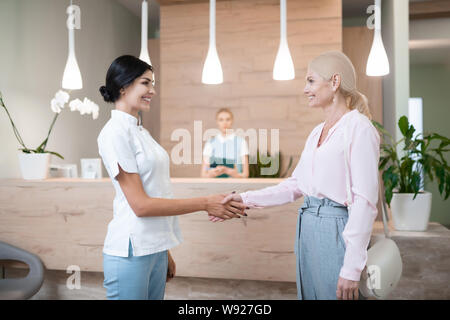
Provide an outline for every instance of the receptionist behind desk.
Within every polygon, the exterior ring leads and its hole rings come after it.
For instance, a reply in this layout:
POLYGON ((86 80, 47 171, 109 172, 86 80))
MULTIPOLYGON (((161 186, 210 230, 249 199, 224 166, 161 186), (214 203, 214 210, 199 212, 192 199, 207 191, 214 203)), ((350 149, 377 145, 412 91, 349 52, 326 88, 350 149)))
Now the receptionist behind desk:
POLYGON ((248 148, 245 139, 232 133, 227 133, 227 129, 232 129, 233 117, 232 112, 226 108, 221 108, 216 114, 216 119, 218 127, 221 133, 206 142, 203 152, 203 160, 201 176, 207 178, 225 178, 229 177, 236 178, 247 178, 249 174, 248 155, 248 148))

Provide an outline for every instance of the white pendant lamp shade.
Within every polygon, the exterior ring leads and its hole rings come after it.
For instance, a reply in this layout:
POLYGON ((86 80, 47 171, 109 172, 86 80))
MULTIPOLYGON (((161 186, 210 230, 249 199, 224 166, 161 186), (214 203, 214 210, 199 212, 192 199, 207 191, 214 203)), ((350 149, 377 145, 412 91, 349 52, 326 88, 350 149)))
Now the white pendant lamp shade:
POLYGON ((215 46, 210 46, 208 52, 205 62, 202 74, 202 83, 207 84, 219 84, 223 83, 223 74, 221 64, 218 56, 217 51, 215 46))
POLYGON ((381 35, 381 0, 375 0, 375 25, 373 43, 369 55, 366 67, 366 74, 369 76, 383 76, 389 74, 389 63, 385 48, 384 47, 381 35))
POLYGON ((291 80, 295 78, 295 70, 292 58, 286 41, 281 41, 275 61, 273 72, 273 80, 291 80))
POLYGON ((223 73, 220 61, 218 55, 216 47, 215 34, 215 24, 216 0, 210 0, 210 40, 208 52, 207 57, 205 61, 202 73, 202 83, 207 84, 219 84, 223 83, 223 73))
POLYGON ((62 84, 62 88, 70 90, 75 90, 82 89, 83 86, 81 74, 76 58, 75 53, 74 35, 74 31, 76 24, 79 29, 79 20, 77 24, 74 19, 79 19, 80 12, 79 11, 79 7, 71 5, 66 9, 69 16, 67 23, 69 39, 69 50, 68 57, 65 68, 63 76, 62 84), (78 13, 78 17, 70 16, 78 13))
POLYGON ((144 61, 150 65, 152 65, 148 51, 148 2, 145 0, 142 2, 141 13, 141 50, 139 58, 143 61, 144 61))
POLYGON ((277 55, 275 61, 273 71, 273 80, 291 80, 295 78, 295 70, 292 58, 289 49, 287 40, 286 23, 286 0, 280 0, 280 43, 277 55))

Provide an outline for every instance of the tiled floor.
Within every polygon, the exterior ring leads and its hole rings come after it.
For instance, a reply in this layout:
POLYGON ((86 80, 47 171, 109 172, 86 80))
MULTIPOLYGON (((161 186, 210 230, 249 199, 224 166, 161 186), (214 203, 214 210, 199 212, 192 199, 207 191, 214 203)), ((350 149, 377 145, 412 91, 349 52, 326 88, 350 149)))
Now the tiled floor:
POLYGON ((216 299, 223 300, 246 299, 253 300, 261 299, 274 300, 281 299, 286 300, 297 299, 296 283, 280 282, 258 281, 228 280, 222 279, 188 278, 176 278, 168 283, 166 291, 166 299, 188 299, 192 300, 201 299, 216 299))
MULTIPOLYGON (((450 237, 446 232, 444 236, 426 237, 422 235, 418 236, 394 236, 393 238, 399 246, 403 262, 403 273, 397 287, 390 295, 390 299, 400 300, 409 299, 441 299, 450 300, 450 237)), ((165 299, 217 299, 222 300, 245 299, 296 299, 296 284, 284 282, 253 281, 218 279, 194 278, 177 277, 167 284, 165 299)), ((103 273, 97 272, 81 272, 81 289, 68 289, 66 283, 70 275, 63 271, 47 271, 44 285, 33 299, 105 299, 105 290, 103 286, 103 273)), ((7 269, 6 278, 25 276, 26 270, 14 269, 7 269)))

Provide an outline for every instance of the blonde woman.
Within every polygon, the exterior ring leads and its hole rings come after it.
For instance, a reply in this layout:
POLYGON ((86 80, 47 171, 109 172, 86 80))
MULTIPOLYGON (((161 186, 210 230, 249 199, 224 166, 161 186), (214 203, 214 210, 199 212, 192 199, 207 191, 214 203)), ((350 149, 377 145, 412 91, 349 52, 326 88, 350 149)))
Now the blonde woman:
POLYGON ((233 122, 233 113, 227 108, 220 108, 216 114, 216 120, 220 133, 206 142, 203 152, 203 162, 201 176, 207 178, 247 178, 249 174, 248 148, 245 139, 230 132, 233 122))
MULTIPOLYGON (((310 62, 307 73, 304 93, 307 97, 309 108, 322 108, 325 114, 325 121, 314 128, 308 138, 298 164, 291 177, 276 186, 254 191, 228 195, 224 202, 231 200, 240 201, 252 208, 280 205, 291 202, 304 195, 304 203, 299 210, 295 249, 297 260, 297 287, 299 299, 359 299, 359 279, 367 259, 367 249, 370 239, 373 223, 377 214, 378 184, 379 135, 370 120, 370 114, 365 97, 357 90, 355 70, 350 60, 341 52, 334 51, 321 54, 310 62), (350 216, 347 209, 346 174, 345 165, 350 169, 351 190, 353 203, 350 216), (343 154, 346 147, 348 151, 348 159, 343 154)), ((212 217, 212 221, 221 220, 212 217)))

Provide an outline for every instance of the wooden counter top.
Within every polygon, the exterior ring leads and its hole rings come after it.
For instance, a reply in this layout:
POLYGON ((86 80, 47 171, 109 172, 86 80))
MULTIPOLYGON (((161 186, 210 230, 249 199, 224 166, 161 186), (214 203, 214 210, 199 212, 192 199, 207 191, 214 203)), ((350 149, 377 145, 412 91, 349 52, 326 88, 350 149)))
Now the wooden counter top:
MULTIPOLYGON (((262 184, 260 183, 276 184, 286 179, 276 178, 249 178, 245 179, 233 178, 171 178, 171 183, 205 183, 210 184, 210 183, 241 184, 262 184)), ((0 179, 0 185, 21 185, 45 183, 111 183, 110 178, 93 179, 73 178, 48 178, 50 179, 36 180, 12 179, 0 179)))

